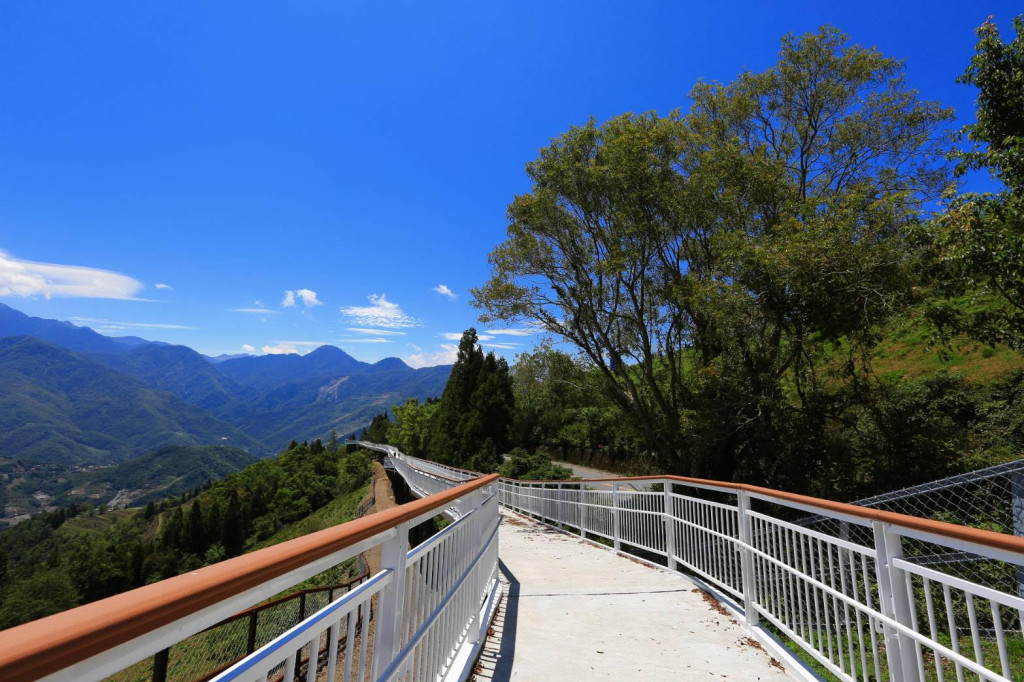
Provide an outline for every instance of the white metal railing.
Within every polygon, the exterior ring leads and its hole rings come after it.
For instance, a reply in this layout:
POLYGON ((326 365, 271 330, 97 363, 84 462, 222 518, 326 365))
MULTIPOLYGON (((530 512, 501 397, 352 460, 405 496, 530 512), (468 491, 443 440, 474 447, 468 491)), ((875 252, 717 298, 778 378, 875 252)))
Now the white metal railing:
POLYGON ((498 491, 493 485, 458 499, 458 520, 408 552, 408 528, 431 517, 436 511, 404 522, 382 547, 382 570, 367 581, 214 678, 215 682, 226 680, 265 680, 272 671, 296 671, 305 651, 307 681, 317 680, 316 652, 327 649, 326 679, 369 680, 462 680, 468 677, 500 594, 498 584, 498 491), (376 596, 372 642, 367 630, 357 634, 356 627, 376 596))
POLYGON ((734 600, 750 627, 766 627, 792 640, 831 673, 843 680, 883 680, 906 681, 930 679, 963 681, 966 674, 993 681, 1019 680, 1024 657, 1024 598, 914 562, 913 556, 921 546, 953 553, 968 552, 990 562, 993 570, 1013 571, 1024 565, 1024 540, 1012 536, 835 503, 749 486, 667 476, 606 481, 528 482, 500 480, 500 504, 546 523, 605 541, 616 549, 624 547, 663 557, 670 568, 684 567, 734 600), (786 521, 796 509, 839 521, 845 537, 827 534, 786 521))
POLYGON ((0 679, 9 682, 25 680, 99 680, 115 674, 239 612, 370 549, 381 549, 381 571, 220 674, 216 679, 267 680, 267 673, 301 674, 310 682, 325 670, 346 680, 462 680, 468 677, 500 594, 498 580, 498 498, 497 475, 466 481, 450 481, 446 490, 407 504, 33 622, 0 633, 0 679), (456 521, 410 551, 409 530, 447 509, 454 509, 456 521), (321 651, 327 659, 318 666, 321 651))

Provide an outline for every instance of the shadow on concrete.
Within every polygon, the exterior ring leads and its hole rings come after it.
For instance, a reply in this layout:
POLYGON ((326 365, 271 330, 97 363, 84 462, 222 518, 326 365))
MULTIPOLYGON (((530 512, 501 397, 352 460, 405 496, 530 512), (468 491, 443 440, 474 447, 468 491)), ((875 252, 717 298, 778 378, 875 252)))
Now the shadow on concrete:
POLYGON ((511 674, 515 648, 520 592, 520 583, 504 563, 499 558, 499 569, 508 582, 508 590, 504 600, 504 610, 500 645, 491 682, 506 682, 511 679, 511 674))

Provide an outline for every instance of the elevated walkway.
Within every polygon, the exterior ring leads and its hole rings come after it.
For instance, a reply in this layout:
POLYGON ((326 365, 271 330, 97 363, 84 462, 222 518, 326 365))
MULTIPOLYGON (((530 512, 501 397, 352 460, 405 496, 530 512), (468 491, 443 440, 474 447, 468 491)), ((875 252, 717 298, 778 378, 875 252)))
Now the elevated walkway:
POLYGON ((765 652, 746 630, 686 577, 613 554, 577 537, 503 510, 499 553, 506 594, 492 635, 485 644, 477 670, 477 679, 497 682, 508 680, 679 680, 684 679, 797 680, 765 652))

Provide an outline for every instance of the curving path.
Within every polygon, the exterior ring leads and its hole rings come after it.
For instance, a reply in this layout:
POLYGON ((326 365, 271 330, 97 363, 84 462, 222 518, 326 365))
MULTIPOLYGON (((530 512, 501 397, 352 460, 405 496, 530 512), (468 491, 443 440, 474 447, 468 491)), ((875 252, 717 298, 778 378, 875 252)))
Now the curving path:
POLYGON ((713 607, 686 577, 619 556, 572 536, 502 509, 500 555, 506 596, 480 659, 476 680, 569 680, 577 682, 592 680, 796 680, 766 653, 735 620, 713 607))

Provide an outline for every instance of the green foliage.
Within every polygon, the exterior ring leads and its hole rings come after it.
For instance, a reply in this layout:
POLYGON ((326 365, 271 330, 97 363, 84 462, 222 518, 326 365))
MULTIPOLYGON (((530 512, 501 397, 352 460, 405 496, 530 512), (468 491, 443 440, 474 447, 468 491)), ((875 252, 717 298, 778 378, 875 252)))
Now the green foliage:
POLYGON ((478 345, 476 329, 468 329, 460 340, 458 356, 433 417, 427 450, 432 460, 487 472, 496 470, 500 463, 500 455, 508 449, 510 444, 510 430, 514 409, 512 382, 506 361, 490 353, 485 356, 478 345))
POLYGON ((565 480, 573 478, 572 471, 565 467, 552 463, 551 459, 540 453, 531 453, 521 448, 516 448, 510 454, 508 459, 504 461, 498 470, 502 477, 520 480, 565 480))
POLYGON ((66 573, 58 569, 34 572, 26 578, 6 588, 3 594, 3 599, 0 603, 0 629, 39 618, 72 608, 79 604, 79 597, 71 580, 66 573))
POLYGON ((658 454, 661 467, 726 480, 737 476, 799 489, 809 470, 837 451, 826 435, 849 404, 864 400, 868 356, 881 328, 908 304, 916 256, 907 239, 908 228, 920 221, 925 203, 937 197, 946 178, 939 130, 952 114, 906 86, 899 61, 850 43, 842 33, 825 27, 816 33, 784 38, 778 65, 761 73, 744 73, 728 85, 698 83, 689 115, 627 114, 569 129, 526 167, 534 187, 509 205, 508 239, 491 254, 492 278, 473 294, 486 319, 537 323, 577 348, 603 383, 603 390, 646 451, 658 454))
MULTIPOLYGON (((100 515, 98 510, 72 507, 35 517, 0 533, 0 553, 8 557, 8 577, 0 601, 23 605, 25 614, 39 613, 30 600, 41 570, 67 576, 71 590, 54 588, 60 610, 80 601, 88 602, 227 558, 290 536, 288 531, 342 498, 346 504, 330 517, 335 522, 347 520, 341 516, 354 510, 370 475, 369 457, 363 452, 348 454, 330 451, 316 440, 313 444, 297 444, 274 459, 260 461, 219 481, 142 508, 121 510, 100 515)), ((24 621, 20 611, 5 606, 0 626, 6 627, 24 621)))
POLYGON ((975 300, 969 308, 939 304, 931 310, 932 319, 947 333, 967 332, 988 343, 1004 343, 1019 350, 1024 348, 1024 14, 1013 21, 1016 37, 1004 43, 995 24, 987 22, 979 28, 976 53, 958 82, 978 87, 976 122, 963 127, 957 137, 972 144, 969 149, 953 151, 949 156, 956 161, 958 176, 973 170, 986 170, 1005 187, 996 193, 966 193, 956 196, 951 188, 947 210, 921 234, 934 251, 933 275, 949 298, 968 294, 975 300))
POLYGON ((402 405, 391 406, 396 420, 389 429, 388 434, 389 441, 403 452, 412 456, 421 457, 425 456, 429 448, 431 422, 438 408, 438 401, 429 399, 421 405, 416 398, 410 398, 402 405))

